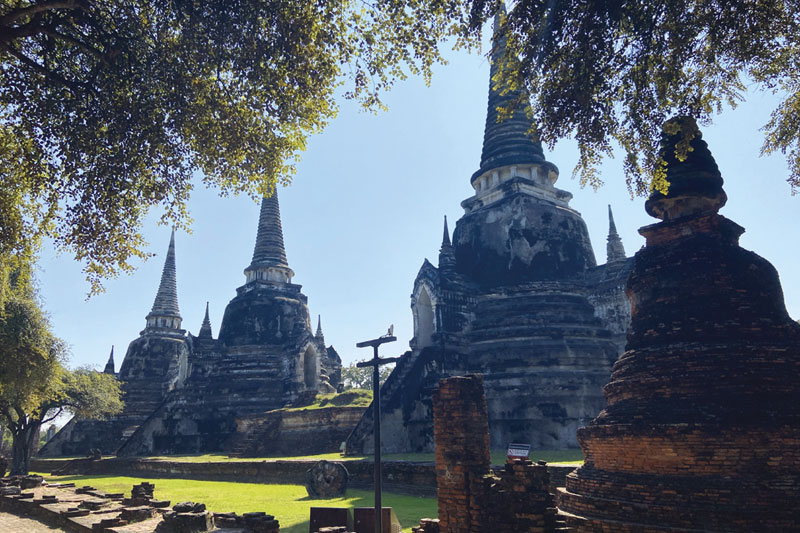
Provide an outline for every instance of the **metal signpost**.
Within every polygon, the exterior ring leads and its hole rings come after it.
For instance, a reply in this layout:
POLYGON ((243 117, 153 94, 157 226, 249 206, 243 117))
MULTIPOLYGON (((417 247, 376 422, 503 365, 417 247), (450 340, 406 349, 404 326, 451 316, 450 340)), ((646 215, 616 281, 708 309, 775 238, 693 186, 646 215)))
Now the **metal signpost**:
POLYGON ((358 363, 356 367, 373 367, 373 406, 374 428, 374 465, 375 533, 382 533, 382 505, 381 496, 382 492, 381 471, 381 444, 380 421, 381 412, 380 393, 379 366, 399 361, 401 357, 379 358, 378 353, 378 347, 382 344, 396 341, 392 325, 386 335, 372 340, 357 343, 356 347, 373 347, 373 359, 358 363))

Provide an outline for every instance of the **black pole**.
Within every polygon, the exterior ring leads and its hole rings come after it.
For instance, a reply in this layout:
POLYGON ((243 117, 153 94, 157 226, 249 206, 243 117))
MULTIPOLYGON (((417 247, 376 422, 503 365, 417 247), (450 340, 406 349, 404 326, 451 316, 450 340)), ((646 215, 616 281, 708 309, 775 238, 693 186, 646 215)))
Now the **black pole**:
POLYGON ((379 369, 380 365, 399 361, 399 357, 381 359, 378 354, 378 348, 383 343, 396 341, 396 337, 392 335, 392 328, 390 328, 389 333, 377 339, 357 343, 357 347, 373 346, 373 359, 357 363, 357 367, 373 366, 373 406, 374 428, 374 496, 375 504, 374 513, 375 533, 382 533, 382 479, 381 456, 381 437, 380 418, 381 414, 380 393, 380 378, 379 369))
MULTIPOLYGON (((381 414, 380 391, 380 383, 379 364, 375 364, 373 368, 373 389, 374 421, 374 480, 375 492, 374 496, 375 516, 375 533, 382 533, 382 479, 381 456, 381 427, 380 420, 381 414)), ((378 345, 374 346, 374 360, 378 361, 378 345)))

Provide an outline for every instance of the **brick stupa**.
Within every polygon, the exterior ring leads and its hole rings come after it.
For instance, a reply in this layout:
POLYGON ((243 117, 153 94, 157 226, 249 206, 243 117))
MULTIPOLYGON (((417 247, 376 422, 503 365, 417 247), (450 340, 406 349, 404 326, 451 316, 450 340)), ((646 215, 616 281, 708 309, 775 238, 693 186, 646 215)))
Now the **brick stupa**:
POLYGON ((610 383, 603 389, 608 405, 589 425, 579 430, 578 438, 586 458, 585 465, 569 476, 560 496, 560 510, 575 531, 798 531, 800 521, 800 327, 787 315, 777 271, 767 261, 737 244, 743 228, 717 213, 726 201, 719 170, 693 119, 681 117, 666 123, 661 152, 667 164, 668 194, 653 193, 646 204, 647 213, 663 221, 640 229, 647 246, 639 251, 626 289, 632 304, 632 322, 625 354, 615 363, 610 383), (682 129, 696 131, 688 156, 680 162, 674 151, 682 129))

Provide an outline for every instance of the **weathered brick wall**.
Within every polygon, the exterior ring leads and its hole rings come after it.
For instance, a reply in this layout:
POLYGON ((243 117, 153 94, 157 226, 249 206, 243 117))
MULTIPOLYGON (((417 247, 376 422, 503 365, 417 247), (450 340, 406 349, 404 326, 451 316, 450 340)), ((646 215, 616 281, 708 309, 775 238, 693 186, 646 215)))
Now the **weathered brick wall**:
POLYGON ((529 460, 517 460, 512 464, 507 463, 497 475, 488 475, 484 477, 485 496, 483 514, 484 531, 531 533, 555 531, 561 524, 557 519, 557 510, 555 506, 555 498, 550 489, 550 475, 543 461, 536 465, 529 460))
POLYGON ((433 395, 434 430, 440 528, 443 533, 458 533, 481 532, 481 511, 483 507, 483 478, 490 470, 490 456, 488 417, 482 376, 478 375, 461 376, 442 380, 433 395))

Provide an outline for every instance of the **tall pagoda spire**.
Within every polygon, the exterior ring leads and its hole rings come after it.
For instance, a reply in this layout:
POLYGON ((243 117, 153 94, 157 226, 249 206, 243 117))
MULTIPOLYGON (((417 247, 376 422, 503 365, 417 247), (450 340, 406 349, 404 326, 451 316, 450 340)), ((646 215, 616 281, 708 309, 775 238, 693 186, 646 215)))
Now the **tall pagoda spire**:
POLYGON ((105 366, 103 373, 114 375, 115 373, 114 351, 114 347, 112 344, 110 355, 107 363, 105 366))
POLYGON ((482 153, 480 167, 472 176, 473 182, 488 171, 505 166, 523 164, 544 164, 557 172, 555 165, 546 161, 541 142, 528 132, 534 130, 534 125, 527 112, 529 104, 528 96, 524 91, 517 89, 504 92, 502 87, 496 87, 496 77, 500 72, 507 46, 506 29, 503 24, 506 14, 506 8, 504 2, 494 18, 490 76, 490 84, 482 153), (513 109, 512 114, 498 121, 499 115, 498 109, 513 109))
POLYGON ((324 344, 324 337, 321 325, 321 315, 318 315, 318 322, 315 337, 319 340, 324 344))
POLYGON ((257 236, 251 263, 244 271, 248 283, 258 280, 263 280, 289 283, 294 274, 288 265, 284 244, 277 190, 270 196, 262 199, 257 236))
POLYGON ((212 339, 212 330, 209 315, 209 304, 207 301, 205 311, 205 315, 200 329, 198 334, 198 338, 212 339))
POLYGON ((439 269, 445 269, 455 266, 455 256, 450 237, 446 215, 444 217, 443 235, 442 244, 439 253, 439 269))
POLYGON ((610 263, 626 259, 626 256, 622 241, 617 232, 616 226, 614 220, 610 203, 608 206, 609 226, 609 233, 607 239, 607 262, 610 263))
POLYGON ((157 328, 180 329, 182 318, 179 311, 177 294, 175 248, 175 233, 173 228, 162 274, 160 284, 151 310, 146 318, 147 324, 145 329, 157 328))

